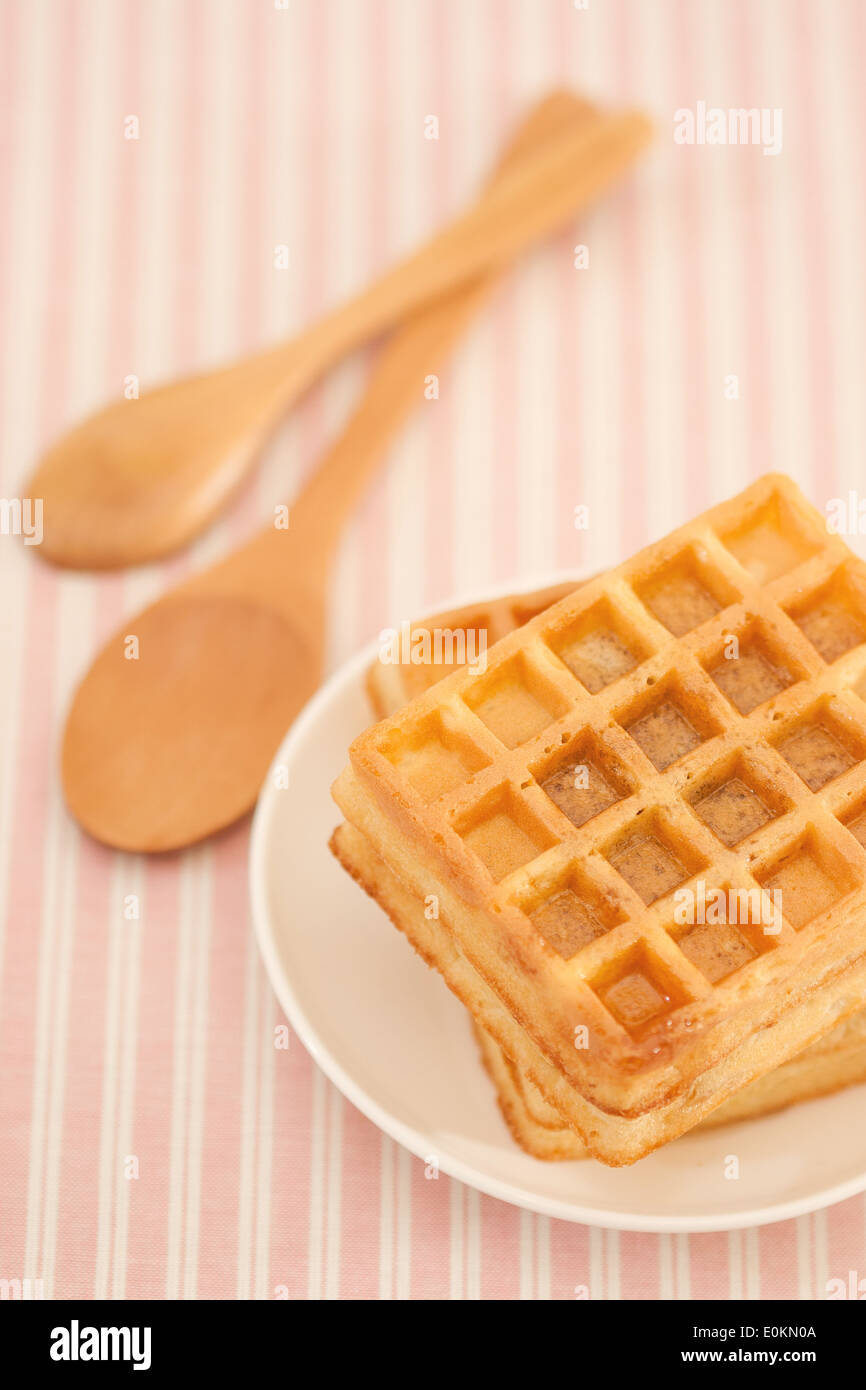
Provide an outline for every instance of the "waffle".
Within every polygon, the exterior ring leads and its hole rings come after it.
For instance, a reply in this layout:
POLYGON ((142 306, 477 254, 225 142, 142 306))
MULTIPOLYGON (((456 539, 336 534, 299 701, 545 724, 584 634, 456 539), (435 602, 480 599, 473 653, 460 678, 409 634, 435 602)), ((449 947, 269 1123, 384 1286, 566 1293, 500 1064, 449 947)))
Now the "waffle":
POLYGON ((562 600, 496 644, 482 673, 457 670, 356 740, 334 793, 342 809, 416 898, 438 901, 441 952, 457 948, 504 1004, 516 1032, 504 1049, 518 1063, 515 1035, 523 1032, 550 1066, 539 1088, 600 1159, 628 1163, 699 1122, 729 1096, 802 1049, 860 1006, 866 936, 859 924, 866 900, 862 813, 866 802, 866 708, 857 691, 866 687, 866 571, 787 478, 772 475, 562 600), (712 930, 678 921, 676 889, 748 893, 767 911, 761 891, 781 893, 783 917, 768 930, 753 920, 712 930))
MULTIPOLYGON (((836 1028, 826 1037, 766 1076, 756 1080, 713 1112, 698 1128, 705 1129, 765 1116, 806 1100, 821 1098, 866 1080, 866 1015, 861 1011, 836 1028)), ((514 1139, 530 1156, 545 1160, 575 1160, 589 1157, 587 1147, 536 1087, 507 1056, 490 1035, 476 1024, 474 1030, 482 1060, 496 1091, 499 1108, 514 1139)))
POLYGON ((486 650, 516 628, 521 626, 575 589, 575 583, 563 583, 518 595, 510 595, 478 605, 445 611, 421 622, 406 624, 394 637, 398 640, 383 642, 379 655, 371 664, 366 675, 366 690, 377 721, 395 713, 446 675, 464 665, 466 652, 486 650), (449 641, 440 645, 441 661, 433 662, 412 659, 414 655, 423 656, 425 635, 431 640, 437 632, 451 635, 449 641))
MULTIPOLYGON (((749 1085, 713 1112, 700 1128, 755 1118, 866 1081, 866 1010, 861 1010, 796 1057, 749 1085)), ((578 587, 574 583, 548 587, 478 605, 448 610, 409 626, 408 658, 397 664, 375 660, 368 669, 366 685, 374 712, 380 720, 397 711, 416 693, 431 686, 438 677, 435 668, 412 663, 410 657, 416 633, 443 630, 452 632, 480 630, 488 647, 578 587)), ((587 1148, 535 1085, 508 1056, 487 1031, 475 1022, 473 1026, 483 1064, 496 1090, 499 1107, 514 1138, 527 1153, 539 1159, 567 1160, 588 1157, 587 1148)), ((417 904, 396 900, 392 882, 388 891, 391 915, 417 915, 417 904)), ((374 852, 366 844, 356 851, 368 865, 374 852)))
MULTIPOLYGON (((589 1158, 589 1149, 545 1095, 545 1086, 557 1087, 557 1076, 523 1031, 517 1028, 497 996, 425 914, 424 905, 397 878, 354 825, 342 823, 331 838, 332 851, 350 875, 374 898, 429 966, 437 968, 474 1017, 474 1027, 483 1061, 496 1089, 499 1106, 515 1140, 532 1156, 549 1160, 589 1158)), ((743 1088, 703 1121, 702 1129, 765 1115, 799 1101, 815 1098, 866 1079, 866 1011, 861 1010, 791 1060, 743 1088)))

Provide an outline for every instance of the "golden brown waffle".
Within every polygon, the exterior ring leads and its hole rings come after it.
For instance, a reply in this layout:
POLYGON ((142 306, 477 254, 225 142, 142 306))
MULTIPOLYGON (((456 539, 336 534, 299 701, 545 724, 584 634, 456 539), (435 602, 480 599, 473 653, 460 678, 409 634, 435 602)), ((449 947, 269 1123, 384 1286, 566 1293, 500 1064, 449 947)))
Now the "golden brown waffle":
POLYGON ((464 653, 490 648, 503 637, 576 589, 575 583, 564 583, 518 595, 510 595, 481 604, 444 611, 421 622, 408 623, 399 633, 398 654, 404 659, 393 661, 389 642, 385 642, 376 660, 371 663, 366 676, 366 689, 378 721, 396 712, 447 674, 465 664, 464 653), (452 635, 447 641, 440 637, 440 661, 425 661, 425 634, 431 651, 437 650, 432 644, 437 632, 452 635))
MULTIPOLYGON (((429 966, 437 968, 473 1016, 483 1058, 496 1087, 501 1110, 516 1140, 533 1156, 545 1159, 587 1158, 590 1153, 578 1134, 568 1127, 559 1110, 546 1099, 547 1089, 559 1086, 559 1078, 523 1030, 518 1028, 500 1000, 428 915, 423 904, 396 877, 356 827, 344 822, 333 834, 330 848, 349 874, 374 898, 429 966)), ((866 1078, 866 1013, 861 1010, 796 1057, 736 1093, 701 1123, 708 1127, 766 1114, 795 1102, 821 1096, 866 1078)))
POLYGON ((866 949, 860 922, 866 901, 866 854, 857 837, 866 791, 866 707, 854 691, 865 675, 865 569, 786 478, 769 477, 559 603, 497 644, 482 675, 459 670, 357 740, 335 793, 342 808, 417 897, 437 896, 454 941, 547 1058, 561 1084, 542 1088, 602 1159, 626 1162, 696 1123, 727 1096, 824 1033, 861 1003, 852 981, 866 949), (751 923, 710 932, 675 922, 673 891, 701 880, 712 889, 781 889, 785 917, 776 936, 751 923), (568 785, 574 767, 589 770, 589 787, 568 785), (732 635, 740 642, 738 658, 726 661, 732 635))
MULTIPOLYGON (((713 1112, 698 1128, 711 1128, 768 1115, 804 1101, 826 1096, 866 1080, 866 1015, 862 1010, 818 1042, 764 1077, 757 1079, 713 1112)), ((500 1110, 516 1142, 531 1156, 546 1160, 570 1160, 590 1157, 585 1145, 537 1088, 507 1056, 488 1033, 476 1024, 474 1030, 484 1065, 494 1085, 500 1110)))
MULTIPOLYGON (((755 1118, 803 1101, 823 1096, 866 1080, 866 1011, 861 1010, 798 1056, 749 1085, 713 1112, 700 1128, 755 1118)), ((480 1054, 496 1090, 499 1107, 516 1141, 532 1156, 542 1159, 572 1159, 589 1157, 585 1145, 533 1083, 479 1024, 473 1023, 480 1054)), ((449 610, 410 626, 410 633, 447 629, 453 632, 482 628, 489 646, 579 586, 566 584, 509 596, 485 607, 481 605, 449 610)), ((410 662, 396 667, 376 660, 368 670, 367 685, 375 715, 380 719, 398 711, 411 697, 411 683, 420 667, 410 662)), ((409 911, 405 902, 396 901, 393 886, 390 895, 392 913, 409 911)), ((417 916, 417 902, 410 909, 417 916)))

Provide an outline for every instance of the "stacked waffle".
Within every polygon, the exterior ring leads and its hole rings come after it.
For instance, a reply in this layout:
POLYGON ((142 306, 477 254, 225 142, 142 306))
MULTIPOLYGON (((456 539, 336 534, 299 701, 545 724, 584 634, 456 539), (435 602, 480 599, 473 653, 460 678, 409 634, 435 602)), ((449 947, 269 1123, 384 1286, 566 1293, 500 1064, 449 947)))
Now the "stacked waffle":
POLYGON ((861 1078, 866 1072, 866 780, 866 593, 866 569, 786 478, 770 477, 580 589, 527 601, 534 617, 507 603, 491 617, 506 631, 486 657, 435 682, 428 667, 412 692, 370 677, 379 712, 410 692, 415 698, 357 739, 334 793, 347 822, 333 836, 335 853, 471 1010, 507 1118, 520 1142, 541 1157, 573 1157, 587 1152, 610 1164, 630 1163, 699 1123, 753 1115, 861 1078))

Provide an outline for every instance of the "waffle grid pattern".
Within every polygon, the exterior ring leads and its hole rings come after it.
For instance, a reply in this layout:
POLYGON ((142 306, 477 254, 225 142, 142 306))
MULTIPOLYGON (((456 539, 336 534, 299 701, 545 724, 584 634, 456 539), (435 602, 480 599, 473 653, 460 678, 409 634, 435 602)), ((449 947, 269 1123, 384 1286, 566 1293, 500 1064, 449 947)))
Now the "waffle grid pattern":
POLYGON ((866 666, 866 569, 785 479, 771 477, 578 592, 501 643, 483 676, 460 672, 357 741, 352 759, 415 808, 441 842, 458 840, 471 876, 486 875, 490 911, 521 929, 524 943, 539 939, 545 908, 589 903, 603 930, 572 952, 544 941, 541 959, 583 1005, 593 1001, 587 1016, 626 1052, 680 1022, 686 1030, 735 1005, 742 991, 795 966, 808 944, 834 926, 834 907, 866 905, 866 851, 844 823, 855 820, 866 798, 866 705, 856 692, 866 666), (782 889, 783 921, 777 935, 738 925, 728 975, 699 967, 682 946, 688 930, 674 923, 673 892, 699 878, 711 889, 782 889), (595 759, 614 776, 622 795, 577 826, 541 787, 561 765, 595 759), (772 815, 734 846, 724 844, 695 809, 706 795, 735 776, 772 815), (638 742, 647 719, 662 710, 669 725, 689 728, 698 745, 661 767, 656 747, 638 742), (638 664, 594 691, 574 671, 584 670, 587 636, 591 653, 631 651, 638 664), (627 868, 633 856, 683 870, 676 882, 653 900, 627 868), (742 712, 712 676, 747 659, 737 703, 750 704, 755 670, 776 692, 742 712), (713 615, 677 635, 695 595, 713 615), (806 756, 813 785, 837 758, 840 773, 811 788, 795 768, 806 756), (862 641, 836 657, 832 638, 840 625, 862 641), (724 661, 732 635, 739 639, 739 657, 724 661), (819 641, 836 660, 826 661, 803 628, 819 641))
MULTIPOLYGON (((516 628, 523 625, 574 590, 575 584, 563 583, 519 595, 510 595, 475 606, 444 611, 423 621, 410 623, 409 643, 420 634, 446 630, 466 634, 473 632, 483 633, 488 649, 516 628)), ((370 664, 366 677, 367 690, 377 719, 381 720, 401 708, 436 683, 459 665, 384 661, 380 658, 370 664)))

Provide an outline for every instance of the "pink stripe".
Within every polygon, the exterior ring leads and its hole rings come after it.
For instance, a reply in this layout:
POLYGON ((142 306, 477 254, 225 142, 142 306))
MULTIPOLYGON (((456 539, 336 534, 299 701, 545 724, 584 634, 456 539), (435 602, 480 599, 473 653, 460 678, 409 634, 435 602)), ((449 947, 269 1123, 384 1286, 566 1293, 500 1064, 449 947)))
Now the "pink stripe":
MULTIPOLYGON (((350 1103, 342 1102, 341 1211, 339 1281, 340 1298, 345 1299, 376 1299, 379 1294, 379 1265, 376 1257, 379 1247, 381 1212, 380 1177, 379 1171, 382 1142, 381 1133, 350 1103)), ((391 1235, 396 1249, 396 1230, 391 1235)))
MULTIPOLYGON (((683 253, 677 262, 681 273, 677 287, 681 326, 679 359, 683 374, 681 393, 685 468, 684 493, 671 519, 674 523, 701 512, 720 497, 714 496, 708 469, 709 421, 707 392, 712 389, 722 390, 722 382, 710 384, 708 377, 708 325, 705 288, 706 258, 700 253, 709 233, 705 184, 701 176, 716 150, 702 148, 691 151, 673 144, 669 127, 670 113, 666 113, 666 121, 659 138, 667 142, 681 171, 675 206, 677 216, 676 243, 683 253)), ((691 91, 697 66, 698 41, 696 8, 685 0, 677 0, 676 12, 671 23, 674 91, 691 91)), ((720 496, 727 495, 731 489, 725 485, 720 496)))
MULTIPOLYGON (((36 1037, 34 1033, 42 931, 45 836, 55 783, 53 746, 44 733, 56 725, 51 656, 57 652, 57 576, 33 561, 24 595, 28 616, 22 678, 28 706, 19 731, 18 764, 13 773, 17 787, 9 862, 14 867, 6 907, 6 946, 0 1006, 0 1074, 18 1080, 5 1102, 10 1123, 0 1126, 0 1167, 4 1174, 4 1191, 17 1193, 0 1228, 0 1255, 11 1277, 41 1277, 41 1269, 25 1271, 26 1202, 36 1037)), ((57 17, 57 71, 48 79, 57 85, 57 125, 46 169, 38 171, 46 181, 52 225, 68 226, 73 205, 78 101, 79 13, 67 6, 57 17)), ((39 359, 38 446, 41 450, 56 431, 67 399, 72 336, 52 319, 49 296, 39 359)), ((44 272, 47 285, 62 283, 66 243, 56 235, 50 240, 49 261, 44 272)), ((38 1195, 41 1235, 44 1202, 38 1195)), ((37 1258, 41 1267, 42 1245, 40 1241, 37 1258)))
POLYGON ((450 1298, 450 1180, 440 1174, 438 1178, 432 1175, 433 1171, 416 1158, 412 1164, 411 1204, 412 1208, 411 1291, 412 1299, 429 1300, 444 1300, 450 1298))
MULTIPOLYGON (((209 961, 207 1039, 189 1038, 193 1055, 205 1041, 206 1076, 197 1293, 202 1299, 235 1297, 238 1256, 238 1212, 239 1158, 244 1079, 243 1072, 244 1005, 249 926, 245 868, 247 862, 248 828, 245 822, 220 837, 215 846, 212 873, 213 914, 209 961)), ((260 1011, 259 1027, 265 1025, 260 1011)))
MULTIPOLYGON (((270 1256, 271 1284, 287 1286, 291 1297, 306 1297, 312 1130, 312 1061, 294 1037, 289 1055, 278 1053, 274 1113, 273 1158, 274 1173, 284 1177, 275 1181, 272 1196, 273 1219, 270 1256)), ((321 95, 325 88, 328 58, 326 7, 318 6, 302 10, 307 27, 304 44, 295 61, 304 68, 312 105, 309 125, 296 132, 307 157, 303 175, 306 218, 301 230, 304 318, 309 321, 324 308, 322 248, 327 214, 325 147, 326 142, 321 95)), ((315 391, 297 406, 297 428, 306 467, 314 466, 324 444, 324 424, 320 391, 315 391)))
MULTIPOLYGON (((111 892, 113 857, 82 835, 79 842, 77 922, 70 997, 77 1002, 70 1016, 70 1030, 65 1056, 66 1072, 65 1159, 61 1173, 58 1213, 57 1288, 76 1296, 93 1296, 93 1269, 79 1269, 75 1219, 84 1213, 95 1231, 99 1223, 99 1129, 92 1117, 100 1115, 103 1101, 103 1066, 108 983, 107 970, 112 935, 126 926, 122 919, 110 920, 111 892)), ((127 4, 120 27, 123 44, 119 58, 118 106, 111 112, 116 144, 116 180, 119 194, 115 204, 110 267, 112 316, 108 334, 106 397, 118 395, 130 364, 130 354, 121 355, 118 350, 130 337, 133 328, 129 305, 138 270, 138 157, 141 144, 122 139, 124 116, 140 112, 138 7, 127 4)), ((120 576, 112 576, 100 587, 94 625, 96 643, 101 644, 120 621, 124 585, 120 576)), ((120 1156, 115 1153, 112 1181, 116 1182, 120 1156)))
MULTIPOLYGON (((455 490, 453 432, 454 417, 453 385, 448 377, 437 401, 432 403, 427 418, 427 458, 425 470, 425 574, 424 607, 446 600, 454 591, 454 522, 455 490)), ((429 56, 427 96, 424 113, 438 116, 440 123, 439 140, 425 141, 422 153, 430 172, 432 188, 432 228, 442 225, 453 207, 456 159, 455 142, 458 137, 449 118, 452 101, 454 13, 451 7, 427 1, 422 38, 429 56)))
POLYGON ((729 1265, 730 1239, 727 1233, 694 1234, 689 1237, 690 1293, 695 1300, 706 1300, 729 1297, 730 1277, 729 1265))
MULTIPOLYGON (((238 1044, 244 1029, 247 958, 252 930, 247 903, 246 876, 249 825, 245 822, 215 841, 213 861, 213 933, 210 952, 211 971, 209 1017, 214 1020, 237 1019, 233 1037, 220 1021, 212 1046, 208 1046, 204 1140, 202 1158, 202 1201, 198 1291, 203 1298, 234 1297, 236 1285, 234 1271, 238 1263, 239 1141, 243 1095, 242 1047, 238 1044)), ((266 189, 263 155, 266 147, 265 61, 269 15, 254 7, 240 36, 241 49, 235 55, 240 109, 244 122, 239 141, 239 169, 226 171, 226 185, 243 180, 246 195, 236 205, 238 241, 234 324, 239 345, 247 352, 261 345, 264 328, 263 276, 254 272, 268 253, 264 200, 266 189)), ((239 543, 257 516, 256 488, 249 486, 232 508, 229 529, 232 544, 239 543)), ((254 1286, 253 1269, 249 1271, 250 1288, 254 1286)), ((260 1006, 260 1028, 265 1025, 260 1006)))
MULTIPOLYGON (((166 1291, 172 1090, 179 1080, 174 1074, 173 1057, 177 956, 180 927, 180 878, 183 856, 173 855, 144 861, 144 920, 142 927, 133 1140, 143 1176, 130 1195, 126 1289, 128 1298, 164 1297, 166 1291)), ((197 325, 201 303, 200 276, 195 269, 200 255, 201 124, 204 99, 203 66, 198 57, 203 10, 199 0, 184 7, 174 36, 178 49, 178 70, 184 75, 179 90, 178 138, 180 170, 174 257, 175 278, 166 291, 171 314, 164 374, 195 368, 197 325)), ((121 317, 116 326, 115 350, 121 364, 136 353, 135 331, 124 331, 121 317)), ((189 569, 189 557, 184 551, 162 566, 162 579, 167 588, 189 569)), ((148 47, 141 62, 153 63, 157 55, 148 47)))
POLYGON ((139 1158, 141 1178, 133 1184, 130 1197, 126 1290, 128 1298, 165 1298, 168 1245, 168 1211, 172 1094, 175 1081, 172 1046, 176 1005, 175 993, 179 927, 179 856, 171 855, 149 862, 147 871, 141 946, 133 1149, 139 1158))
MULTIPOLYGON (((612 191, 605 215, 619 220, 622 242, 620 305, 621 378, 624 401, 620 410, 622 495, 617 500, 621 514, 621 555, 611 556, 612 564, 634 552, 649 541, 647 525, 647 490, 650 483, 647 444, 646 387, 643 372, 643 355, 648 325, 644 289, 647 273, 643 253, 642 229, 638 207, 638 196, 632 182, 627 180, 622 188, 612 191)), ((627 102, 633 89, 635 60, 632 27, 621 21, 615 29, 614 62, 619 101, 627 102)), ((612 398, 611 410, 618 409, 612 398)))
MULTIPOLYGON (((369 168, 368 189, 369 202, 367 223, 361 230, 361 244, 366 252, 367 272, 370 277, 383 270, 394 257, 393 219, 396 194, 394 187, 400 176, 393 145, 394 66, 386 0, 368 0, 360 33, 359 65, 365 76, 364 100, 367 112, 366 159, 369 168)), ((355 526, 363 557, 359 580, 360 640, 372 637, 388 619, 388 555, 391 542, 384 455, 382 465, 357 513, 355 526)), ((337 109, 339 97, 335 93, 328 109, 337 109)), ((397 619, 411 619, 410 613, 398 613, 397 619)), ((394 458, 395 448, 387 450, 388 461, 394 458)), ((402 435, 395 445, 399 449, 402 435)))
POLYGON ((797 1225, 793 1220, 761 1228, 758 1233, 760 1278, 760 1297, 766 1300, 798 1297, 797 1225))
POLYGON ((271 1231, 269 1269, 269 1297, 279 1288, 287 1290, 289 1299, 301 1299, 307 1296, 307 1261, 308 1257, 311 1160, 312 1061, 296 1037, 291 1034, 289 1052, 278 1051, 276 1055, 276 1072, 273 1101, 274 1111, 272 1164, 274 1176, 271 1197, 271 1231))
POLYGON ((661 1297, 660 1261, 662 1255, 659 1236, 638 1233, 622 1232, 619 1236, 620 1270, 620 1286, 621 1296, 624 1300, 657 1299, 661 1297))
MULTIPOLYGON (((63 1150, 58 1197, 55 1290, 59 1296, 89 1298, 94 1296, 94 1261, 81 1259, 81 1229, 98 1230, 100 1126, 108 985, 107 974, 111 935, 127 926, 122 919, 109 921, 109 892, 112 857, 103 849, 81 836, 75 902, 77 928, 69 982, 71 1004, 68 1031, 62 1050, 64 1081, 63 1150)), ((114 1145, 113 1179, 121 1161, 114 1145)))
POLYGON ((43 653, 56 650, 57 628, 54 579, 46 570, 33 566, 27 598, 29 616, 23 662, 28 691, 28 716, 19 731, 16 770, 17 789, 9 862, 15 866, 6 903, 5 926, 6 937, 0 1015, 0 1073, 8 1080, 4 1089, 4 1123, 0 1129, 0 1166, 5 1177, 0 1192, 3 1216, 0 1226, 0 1249, 4 1267, 14 1272, 9 1277, 23 1277, 35 1038, 36 998, 43 903, 45 829, 54 771, 43 733, 56 719, 51 680, 35 678, 43 665, 43 653))
POLYGON ((591 1289, 590 1268, 590 1240, 588 1228, 577 1224, 561 1221, 554 1221, 551 1226, 551 1295, 553 1299, 565 1301, 585 1301, 591 1289))
MULTIPOLYGON (((784 325, 783 305, 769 305, 765 270, 772 250, 768 243, 763 165, 770 161, 755 148, 723 150, 734 162, 739 179, 734 191, 740 205, 742 245, 744 322, 743 364, 740 386, 741 405, 747 420, 749 478, 759 476, 773 466, 772 439, 773 423, 770 417, 771 387, 770 371, 775 361, 771 329, 772 320, 784 325)), ((737 73, 736 102, 740 107, 763 106, 766 87, 755 67, 754 56, 758 40, 755 8, 742 0, 735 1, 724 13, 731 25, 732 53, 737 73)), ((777 466, 784 467, 786 462, 780 459, 777 466)))
MULTIPOLYGON (((10 4, 0 5, 0 133, 0 206, 10 210, 16 193, 14 177, 16 146, 24 131, 20 90, 21 63, 19 57, 21 41, 20 7, 10 4)), ((13 280, 14 269, 11 258, 11 234, 13 219, 7 215, 0 219, 0 323, 9 324, 9 295, 13 280)), ((5 495, 16 486, 21 467, 20 461, 0 457, 0 481, 5 495), (7 468, 9 472, 8 484, 6 474, 7 468)), ((0 412, 5 419, 8 393, 6 382, 0 378, 0 412)))
MULTIPOLYGON (((827 1233, 827 1279, 832 1280, 841 1280, 847 1285, 848 1297, 855 1287, 859 1297, 866 1295, 866 1271, 863 1260, 865 1203, 863 1196, 857 1196, 828 1210, 826 1215, 827 1233), (851 1279, 852 1271, 856 1277, 851 1279)), ((816 1289, 817 1298, 824 1297, 828 1291, 821 1283, 816 1289)))
MULTIPOLYGON (((519 407, 522 345, 518 322, 518 279, 522 268, 514 268, 495 289, 492 303, 484 311, 492 346, 491 401, 479 403, 484 412, 490 411, 493 448, 490 463, 490 490, 486 507, 490 515, 491 553, 491 582, 504 583, 519 572, 518 499, 520 473, 532 467, 532 460, 519 457, 520 442, 515 432, 515 413, 519 407)), ((507 8, 489 0, 485 6, 482 26, 489 45, 486 52, 499 55, 499 64, 486 61, 478 83, 488 93, 482 107, 497 117, 486 126, 491 152, 483 177, 487 181, 521 118, 507 81, 513 64, 514 25, 507 8)), ((448 380, 455 388, 454 372, 449 370, 448 380)))
POLYGON ((488 1197, 481 1197, 482 1262, 481 1267, 481 1298, 485 1300, 511 1300, 520 1296, 520 1228, 521 1216, 518 1209, 488 1197))
POLYGON ((810 441, 811 465, 807 485, 812 499, 822 510, 826 501, 841 494, 834 384, 837 368, 827 265, 834 251, 827 224, 826 144, 821 131, 823 119, 822 98, 816 93, 817 71, 815 52, 819 39, 815 28, 824 21, 808 3, 798 0, 792 10, 790 30, 795 61, 794 85, 798 95, 795 111, 786 110, 783 117, 795 127, 785 132, 789 150, 797 150, 800 226, 791 228, 802 249, 802 265, 799 277, 806 300, 806 333, 808 373, 805 385, 810 403, 810 441))
MULTIPOLYGON (((556 437, 557 460, 555 505, 555 568, 578 573, 589 565, 591 530, 575 528, 575 508, 587 504, 586 487, 589 472, 599 466, 599 461, 581 456, 581 416, 586 408, 584 384, 592 350, 592 326, 587 321, 585 289, 587 272, 574 266, 574 246, 585 243, 591 223, 591 212, 553 241, 557 267, 556 301, 557 305, 556 344, 558 364, 556 411, 557 428, 556 437)), ((582 87, 573 75, 581 57, 579 15, 561 6, 548 13, 549 40, 547 48, 556 86, 571 87, 580 94, 582 87)))

